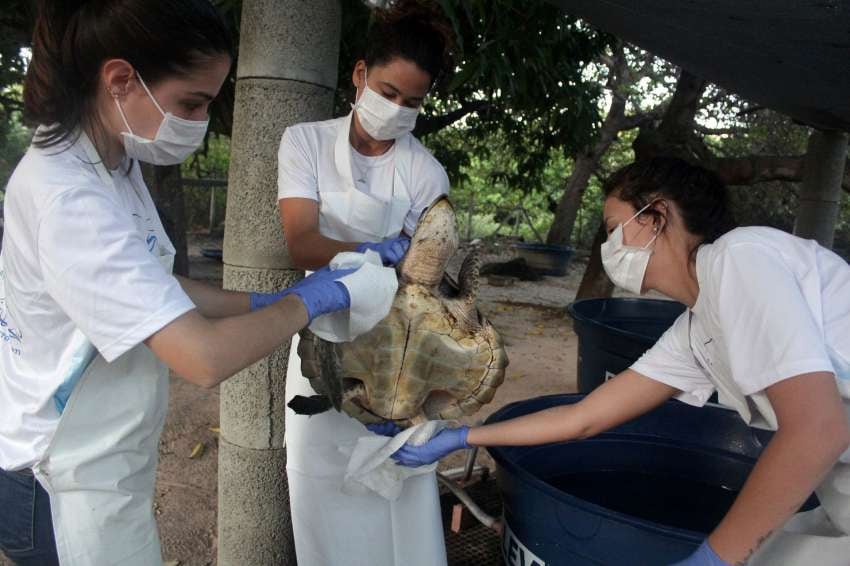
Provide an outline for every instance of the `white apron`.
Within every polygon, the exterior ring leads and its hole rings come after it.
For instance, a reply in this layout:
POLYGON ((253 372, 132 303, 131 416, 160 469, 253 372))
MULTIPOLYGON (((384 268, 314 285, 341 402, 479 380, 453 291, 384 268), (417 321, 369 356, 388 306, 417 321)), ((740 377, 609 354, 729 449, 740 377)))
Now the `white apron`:
MULTIPOLYGON (((298 563, 304 566, 440 566, 446 564, 446 558, 437 484, 435 474, 426 474, 406 480, 401 496, 395 501, 389 501, 377 495, 348 495, 341 491, 348 458, 338 448, 338 443, 353 442, 361 436, 372 434, 360 423, 347 415, 332 410, 312 417, 297 415, 288 407, 285 416, 288 479, 293 527, 298 563)), ((327 237, 350 242, 379 241, 399 235, 411 204, 405 188, 410 186, 411 135, 396 140, 394 180, 391 201, 387 203, 355 189, 351 169, 351 149, 349 135, 351 120, 350 115, 338 133, 335 145, 335 162, 342 190, 325 190, 320 186, 320 233, 327 237)), ((286 401, 297 395, 309 396, 316 393, 301 372, 301 361, 297 354, 298 335, 292 339, 286 384, 286 401)))
MULTIPOLYGON (((168 370, 144 344, 140 344, 109 364, 98 354, 86 369, 67 402, 56 431, 42 461, 33 468, 35 476, 50 496, 51 512, 59 560, 61 566, 146 566, 162 564, 160 545, 153 509, 153 500, 159 441, 168 406, 168 370)), ((81 141, 91 162, 96 164, 99 176, 114 188, 111 177, 101 163, 89 140, 83 134, 81 141)), ((171 272, 174 259, 174 249, 162 251, 159 259, 164 268, 171 272)))
MULTIPOLYGON (((850 448, 842 456, 815 491, 822 506, 810 511, 795 514, 779 529, 774 532, 747 563, 750 566, 846 566, 850 563, 850 448)), ((746 397, 738 385, 731 377, 731 372, 720 355, 708 363, 696 349, 692 348, 695 358, 717 389, 720 403, 736 410, 749 425, 774 430, 778 429, 776 416, 765 395, 746 397), (718 371, 711 371, 718 364, 718 371)), ((692 327, 692 343, 701 344, 706 343, 711 339, 692 327)), ((847 399, 842 400, 850 420, 850 404, 847 399)))

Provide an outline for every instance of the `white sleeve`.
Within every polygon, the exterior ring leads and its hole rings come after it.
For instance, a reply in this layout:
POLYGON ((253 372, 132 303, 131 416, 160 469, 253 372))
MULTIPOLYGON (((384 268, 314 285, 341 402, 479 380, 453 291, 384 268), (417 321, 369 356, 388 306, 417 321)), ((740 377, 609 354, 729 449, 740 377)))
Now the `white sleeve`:
POLYGON ((413 234, 423 211, 442 195, 449 194, 449 180, 444 168, 429 153, 426 157, 428 161, 423 168, 423 172, 414 181, 414 186, 411 192, 411 208, 404 220, 404 231, 409 235, 413 234))
POLYGON ((69 190, 52 201, 40 219, 38 234, 39 261, 47 292, 78 328, 92 343, 107 361, 111 362, 195 306, 174 278, 149 251, 131 216, 101 187, 69 190))
POLYGON ((688 331, 690 312, 686 310, 662 336, 655 345, 651 348, 636 362, 629 368, 640 374, 680 390, 676 397, 680 401, 697 406, 703 406, 713 393, 715 388, 704 372, 698 365, 690 347, 688 331))
POLYGON ((316 168, 315 159, 311 159, 310 152, 303 135, 295 128, 290 127, 283 133, 278 153, 278 200, 289 198, 304 198, 319 201, 318 186, 318 178, 316 168))
POLYGON ((802 292, 795 276, 778 252, 766 246, 754 243, 731 244, 715 261, 711 271, 714 284, 713 301, 717 306, 719 323, 726 343, 728 360, 732 376, 745 395, 750 395, 782 380, 805 373, 820 371, 834 371, 825 347, 823 335, 802 292))

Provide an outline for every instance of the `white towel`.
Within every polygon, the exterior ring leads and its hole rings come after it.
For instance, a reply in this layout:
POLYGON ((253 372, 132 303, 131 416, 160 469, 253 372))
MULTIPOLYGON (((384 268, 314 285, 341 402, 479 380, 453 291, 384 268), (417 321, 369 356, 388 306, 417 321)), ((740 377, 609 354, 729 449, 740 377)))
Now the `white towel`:
POLYGON ((394 268, 384 267, 379 254, 368 249, 365 253, 345 252, 336 255, 328 265, 331 270, 354 268, 358 270, 338 280, 348 289, 351 300, 350 310, 336 312, 317 317, 308 327, 314 334, 327 341, 337 343, 350 341, 367 332, 389 314, 398 288, 397 276, 394 268))
POLYGON ((407 429, 392 437, 388 437, 374 434, 361 437, 354 444, 339 444, 339 450, 350 457, 344 478, 342 490, 346 493, 356 495, 374 492, 389 500, 395 500, 400 496, 404 480, 412 476, 430 473, 436 469, 437 463, 413 468, 400 465, 391 459, 391 455, 408 442, 414 445, 420 445, 425 443, 441 430, 450 425, 448 421, 436 420, 418 424, 407 429))

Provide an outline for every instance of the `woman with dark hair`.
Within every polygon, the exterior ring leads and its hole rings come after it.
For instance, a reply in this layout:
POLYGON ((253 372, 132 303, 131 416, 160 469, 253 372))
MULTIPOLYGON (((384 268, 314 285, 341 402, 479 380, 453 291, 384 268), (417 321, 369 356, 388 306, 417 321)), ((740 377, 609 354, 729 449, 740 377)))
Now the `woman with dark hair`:
MULTIPOLYGON (((375 250, 386 265, 395 265, 403 258, 422 211, 449 189, 445 170, 411 134, 424 99, 445 69, 449 44, 448 27, 439 11, 429 2, 402 0, 378 11, 369 33, 366 55, 355 64, 351 78, 357 90, 352 112, 340 119, 289 126, 283 135, 279 152, 279 211, 290 255, 295 265, 307 270, 325 266, 338 252, 375 250)), ((339 447, 371 433, 354 419, 334 411, 308 417, 286 410, 287 469, 296 549, 299 563, 314 566, 418 566, 437 566, 446 562, 436 479, 433 473, 407 479, 399 499, 391 502, 376 495, 352 495, 341 492, 348 459, 339 447)), ((294 338, 288 368, 286 397, 315 395, 307 379, 302 376, 294 338)))
POLYGON ((497 424, 446 430, 422 447, 404 446, 393 457, 410 467, 431 463, 452 451, 468 446, 531 445, 591 437, 647 412, 671 398, 702 407, 716 390, 721 403, 735 409, 748 424, 776 431, 730 510, 695 554, 678 564, 684 566, 740 564, 841 566, 850 561, 850 314, 850 267, 843 259, 814 242, 766 227, 734 228, 725 188, 714 174, 676 159, 659 158, 626 166, 606 183, 604 216, 609 236, 602 249, 603 266, 615 284, 637 294, 654 289, 687 305, 688 309, 639 361, 574 405, 555 408, 497 424), (795 513, 814 490, 822 504, 812 511, 795 513))
POLYGON ((25 117, 38 126, 32 145, 10 178, 5 198, 5 231, 0 261, 0 449, 0 550, 18 565, 150 565, 162 562, 152 503, 160 434, 167 409, 168 369, 201 386, 212 387, 273 351, 316 316, 344 309, 357 299, 337 280, 345 271, 320 271, 291 288, 272 294, 228 292, 171 275, 174 252, 140 172, 138 161, 161 165, 179 164, 201 144, 207 129, 208 109, 232 67, 232 50, 227 28, 208 0, 43 0, 40 7, 24 89, 25 117))

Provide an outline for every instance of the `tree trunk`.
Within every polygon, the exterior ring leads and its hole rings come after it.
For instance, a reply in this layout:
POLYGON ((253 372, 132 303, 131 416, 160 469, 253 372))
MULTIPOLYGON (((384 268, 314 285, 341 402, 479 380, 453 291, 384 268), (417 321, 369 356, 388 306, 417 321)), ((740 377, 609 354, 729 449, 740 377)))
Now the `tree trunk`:
POLYGON ((839 210, 841 191, 848 145, 848 135, 843 132, 825 132, 814 130, 810 134, 805 162, 798 214, 795 223, 794 234, 804 238, 816 239, 823 246, 831 248, 834 240, 834 232, 839 210))
POLYGON ((599 156, 592 150, 591 152, 582 152, 575 160, 573 170, 566 183, 563 195, 556 210, 554 219, 546 238, 546 243, 569 246, 572 241, 572 234, 580 206, 591 176, 598 164, 599 156))
POLYGON ((601 222, 592 245, 590 259, 576 295, 575 300, 590 298, 606 298, 612 295, 614 287, 604 270, 601 259, 601 245, 607 240, 607 235, 604 222, 601 222))
POLYGON ((607 86, 612 92, 612 102, 595 143, 576 156, 572 173, 565 184, 564 192, 556 210, 554 219, 546 238, 547 244, 571 245, 572 234, 579 209, 591 176, 598 166, 599 161, 615 140, 624 124, 626 101, 622 88, 627 81, 627 66, 623 47, 620 43, 615 49, 613 63, 610 67, 607 86))
POLYGON ((181 173, 179 165, 167 166, 154 166, 147 164, 142 164, 142 172, 166 232, 176 250, 174 273, 185 277, 189 277, 189 266, 187 246, 187 231, 184 192, 181 173))

